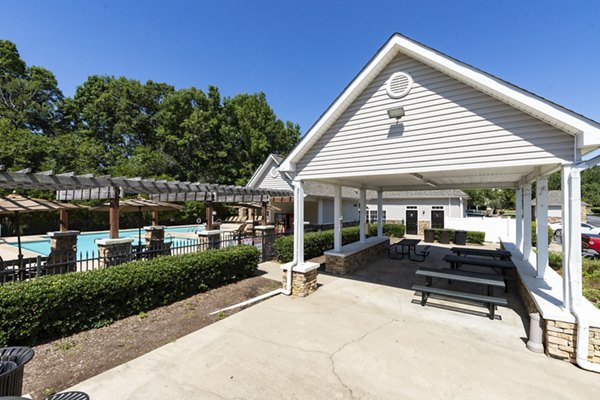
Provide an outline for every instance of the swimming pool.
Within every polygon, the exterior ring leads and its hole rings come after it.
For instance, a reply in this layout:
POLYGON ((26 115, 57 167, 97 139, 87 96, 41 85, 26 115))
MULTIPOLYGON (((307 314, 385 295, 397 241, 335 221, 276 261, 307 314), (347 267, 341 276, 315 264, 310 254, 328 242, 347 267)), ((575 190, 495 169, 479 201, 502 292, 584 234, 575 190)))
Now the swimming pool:
MULTIPOLYGON (((90 257, 92 253, 97 254, 97 244, 94 242, 98 239, 105 239, 110 236, 107 230, 102 232, 88 233, 83 233, 78 236, 77 245, 77 252, 81 253, 85 256, 87 251, 90 257)), ((180 246, 192 243, 196 239, 189 239, 169 237, 169 233, 177 232, 184 233, 189 232, 191 233, 204 230, 204 226, 192 225, 186 226, 165 227, 165 242, 172 242, 172 246, 180 246)), ((22 248, 42 255, 48 255, 50 252, 50 238, 42 240, 22 242, 22 248)), ((138 229, 119 230, 119 238, 134 238, 133 244, 138 244, 138 229)), ((141 236, 141 241, 144 242, 144 237, 145 233, 142 229, 141 236)), ((16 247, 17 243, 9 243, 16 247)))

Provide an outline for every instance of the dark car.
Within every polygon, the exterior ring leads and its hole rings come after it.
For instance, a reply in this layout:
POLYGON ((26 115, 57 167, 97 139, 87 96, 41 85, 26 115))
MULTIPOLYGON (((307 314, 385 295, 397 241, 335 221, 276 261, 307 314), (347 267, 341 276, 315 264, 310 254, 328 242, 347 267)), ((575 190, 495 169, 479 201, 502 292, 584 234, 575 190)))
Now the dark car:
POLYGON ((586 233, 582 235, 582 250, 584 257, 591 258, 600 258, 600 234, 590 234, 586 233))

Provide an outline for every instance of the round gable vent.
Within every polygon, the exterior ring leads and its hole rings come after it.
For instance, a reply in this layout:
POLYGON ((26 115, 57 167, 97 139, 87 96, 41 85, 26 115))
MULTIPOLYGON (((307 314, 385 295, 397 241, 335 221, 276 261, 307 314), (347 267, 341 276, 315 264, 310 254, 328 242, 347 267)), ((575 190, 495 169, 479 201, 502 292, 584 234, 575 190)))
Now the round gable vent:
POLYGON ((277 168, 276 167, 272 167, 270 170, 270 175, 272 178, 276 178, 279 174, 279 172, 277 168))
POLYGON ((386 91, 388 96, 395 99, 403 97, 409 93, 411 89, 413 84, 413 80, 411 76, 407 73, 403 72, 395 72, 389 79, 386 84, 386 91))

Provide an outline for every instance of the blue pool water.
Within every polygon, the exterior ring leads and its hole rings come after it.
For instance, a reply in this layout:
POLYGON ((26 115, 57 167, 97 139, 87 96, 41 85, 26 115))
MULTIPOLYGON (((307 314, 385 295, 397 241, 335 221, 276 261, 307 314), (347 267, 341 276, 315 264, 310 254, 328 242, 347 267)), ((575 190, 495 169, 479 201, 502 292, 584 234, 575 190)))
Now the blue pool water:
MULTIPOLYGON (((93 233, 83 233, 78 236, 77 247, 77 251, 85 256, 86 252, 91 256, 92 251, 97 255, 97 244, 94 242, 98 239, 105 239, 109 237, 108 231, 93 233)), ((187 239, 170 237, 168 233, 177 232, 195 232, 205 229, 201 226, 193 226, 178 226, 165 228, 165 242, 173 242, 172 246, 181 246, 191 242, 195 239, 187 239)), ((50 239, 27 242, 22 242, 22 248, 43 255, 48 255, 50 252, 50 239)), ((134 238, 133 245, 138 243, 138 229, 119 230, 119 238, 134 238)), ((144 238, 145 233, 142 229, 141 238, 143 244, 144 238)), ((10 245, 17 246, 16 242, 10 245)))

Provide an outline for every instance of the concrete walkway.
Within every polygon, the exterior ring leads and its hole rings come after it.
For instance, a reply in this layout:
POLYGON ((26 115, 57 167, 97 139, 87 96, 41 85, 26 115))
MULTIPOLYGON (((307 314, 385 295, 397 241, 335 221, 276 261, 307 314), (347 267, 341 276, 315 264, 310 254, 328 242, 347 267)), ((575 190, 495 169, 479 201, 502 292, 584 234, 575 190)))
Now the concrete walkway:
MULTIPOLYGON (((307 298, 277 296, 136 359, 79 384, 71 389, 85 391, 95 400, 136 399, 480 399, 597 399, 600 392, 600 376, 580 369, 572 365, 529 352, 525 347, 526 326, 519 310, 502 308, 498 312, 501 319, 492 321, 483 315, 484 308, 470 314, 447 309, 442 302, 438 307, 422 307, 414 302, 419 298, 408 288, 414 279, 415 265, 382 257, 349 278, 320 275, 321 288, 307 298)), ((265 264, 275 278, 280 276, 277 265, 265 264)), ((439 255, 432 254, 432 262, 438 261, 439 255)))

